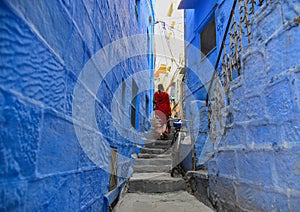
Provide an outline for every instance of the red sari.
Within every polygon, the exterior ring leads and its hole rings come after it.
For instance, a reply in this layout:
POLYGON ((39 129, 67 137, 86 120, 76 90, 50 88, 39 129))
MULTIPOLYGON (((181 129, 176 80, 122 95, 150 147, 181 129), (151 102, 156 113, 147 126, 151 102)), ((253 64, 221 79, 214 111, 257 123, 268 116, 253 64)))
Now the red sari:
POLYGON ((171 111, 169 94, 166 92, 162 91, 158 91, 154 93, 154 101, 156 105, 155 110, 155 115, 159 117, 161 120, 163 124, 166 124, 167 122, 168 129, 170 126, 168 121, 168 117, 171 116, 171 111))

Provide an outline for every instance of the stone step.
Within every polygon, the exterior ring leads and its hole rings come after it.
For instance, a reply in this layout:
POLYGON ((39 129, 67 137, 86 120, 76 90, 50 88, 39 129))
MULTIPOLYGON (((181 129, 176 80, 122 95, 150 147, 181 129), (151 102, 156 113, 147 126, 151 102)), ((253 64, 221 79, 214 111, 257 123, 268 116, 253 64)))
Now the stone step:
POLYGON ((171 158, 172 155, 170 154, 152 154, 144 153, 140 153, 139 155, 138 153, 138 158, 171 158))
POLYGON ((149 142, 145 144, 145 147, 150 148, 155 148, 166 149, 170 148, 172 140, 157 140, 153 142, 149 142))
POLYGON ((134 165, 133 170, 135 171, 133 172, 140 173, 145 173, 162 172, 169 172, 171 169, 171 165, 134 165))
POLYGON ((140 149, 141 154, 142 153, 153 154, 163 154, 168 152, 169 151, 171 150, 167 150, 167 151, 164 149, 154 148, 150 148, 144 147, 140 149))
POLYGON ((214 210, 208 207, 199 201, 192 195, 185 191, 176 191, 178 192, 155 193, 127 193, 121 198, 119 202, 116 206, 113 211, 116 212, 134 212, 138 211, 149 212, 159 212, 157 211, 164 212, 213 212, 214 210))
POLYGON ((134 160, 134 164, 137 165, 159 165, 157 166, 164 165, 172 165, 172 161, 170 156, 169 158, 145 158, 147 159, 143 158, 137 158, 134 160))
POLYGON ((148 139, 150 140, 145 140, 145 144, 155 144, 153 143, 158 144, 163 144, 161 145, 167 144, 171 144, 172 140, 171 139, 163 140, 154 140, 148 139))
POLYGON ((154 193, 172 192, 176 191, 185 190, 186 186, 185 181, 181 178, 172 178, 169 173, 136 173, 130 178, 129 183, 129 189, 128 191, 132 193, 133 192, 154 193))
MULTIPOLYGON (((158 133, 154 132, 149 132, 146 134, 146 138, 145 139, 151 142, 160 141, 161 139, 160 140, 160 135, 158 133)), ((164 141, 169 140, 171 141, 173 139, 175 132, 176 131, 171 131, 168 135, 167 139, 162 140, 164 141)))

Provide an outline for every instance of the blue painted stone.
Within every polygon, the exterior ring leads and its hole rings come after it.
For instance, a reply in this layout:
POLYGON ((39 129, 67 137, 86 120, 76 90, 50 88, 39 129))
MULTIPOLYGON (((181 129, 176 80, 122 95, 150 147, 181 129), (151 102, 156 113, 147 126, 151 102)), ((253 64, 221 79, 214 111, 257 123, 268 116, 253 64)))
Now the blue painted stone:
POLYGON ((230 97, 231 95, 230 101, 230 105, 233 106, 229 108, 231 109, 233 116, 233 120, 239 122, 246 121, 249 119, 246 115, 247 105, 246 103, 247 99, 245 99, 245 88, 242 86, 239 86, 237 87, 231 89, 230 97))
POLYGON ((285 123, 281 126, 282 137, 282 141, 290 143, 298 143, 299 145, 300 139, 300 124, 299 120, 295 119, 297 120, 292 120, 285 123))
POLYGON ((213 176, 217 175, 218 171, 217 159, 215 158, 214 158, 208 161, 208 172, 209 176, 213 176))
POLYGON ((37 162, 38 173, 43 174, 47 174, 60 172, 73 171, 77 170, 78 166, 79 158, 79 152, 80 146, 77 140, 72 122, 69 121, 51 112, 46 111, 44 115, 44 119, 43 124, 41 128, 41 139, 38 154, 38 164, 37 162))
POLYGON ((24 204, 26 203, 25 198, 26 200, 27 183, 24 181, 17 181, 19 182, 1 183, 0 188, 0 211, 11 211, 24 210, 24 204))
MULTIPOLYGON (((251 45, 247 46, 248 42, 243 36, 244 47, 241 53, 242 59, 242 66, 241 77, 230 84, 230 98, 229 113, 226 118, 228 127, 218 146, 214 146, 214 158, 208 162, 208 170, 210 178, 210 194, 214 202, 222 209, 232 211, 243 210, 256 211, 297 211, 299 207, 299 165, 299 158, 295 152, 299 152, 300 129, 299 116, 300 101, 299 48, 300 39, 299 32, 300 28, 293 20, 299 16, 299 0, 276 0, 261 9, 251 16, 251 45), (221 208, 225 205, 230 208, 221 208)), ((214 2, 202 2, 197 5, 196 10, 185 10, 185 36, 190 44, 186 46, 186 65, 202 71, 203 66, 199 65, 201 57, 192 50, 191 45, 200 47, 199 33, 210 18, 209 9, 214 2)), ((229 0, 220 0, 214 13, 216 20, 217 40, 218 46, 222 44, 224 31, 233 1, 229 0)), ((185 76, 187 84, 193 91, 202 86, 201 82, 197 79, 198 75, 187 71, 185 76)), ((201 99, 202 95, 194 91, 195 99, 201 99)), ((194 144, 197 151, 201 148, 201 142, 194 144)), ((191 108, 187 107, 186 114, 190 116, 191 108)), ((216 56, 212 53, 210 60, 214 61, 216 56)), ((229 38, 224 41, 229 45, 229 38)))
POLYGON ((296 105, 297 103, 297 105, 300 110, 300 69, 299 67, 296 73, 295 71, 295 77, 294 86, 296 87, 295 90, 296 96, 295 100, 297 100, 296 105))
POLYGON ((195 141, 195 145, 194 143, 195 149, 196 157, 197 159, 200 155, 206 142, 211 142, 208 139, 208 134, 204 133, 200 133, 197 138, 199 138, 195 141))
POLYGON ((299 12, 300 2, 297 0, 282 0, 283 17, 285 22, 293 22, 296 17, 300 16, 300 10, 299 12))
POLYGON ((244 57, 243 65, 244 71, 244 80, 249 92, 263 85, 265 80, 265 64, 264 53, 262 52, 264 47, 260 45, 260 51, 254 51, 252 52, 248 55, 244 57))
POLYGON ((79 32, 74 29, 71 34, 70 37, 67 42, 68 46, 64 51, 63 59, 65 64, 66 69, 71 72, 75 75, 78 76, 80 73, 85 64, 91 56, 91 53, 88 48, 86 44, 82 39, 82 38, 79 33, 79 32))
POLYGON ((259 187, 249 186, 249 184, 241 183, 236 185, 236 190, 237 194, 238 202, 239 205, 247 210, 262 211, 270 211, 274 210, 277 211, 281 211, 279 210, 285 211, 288 209, 288 205, 287 196, 283 194, 279 194, 274 191, 270 191, 263 188, 264 187, 259 187))
MULTIPOLYGON (((81 181, 80 185, 78 185, 80 189, 80 206, 81 210, 84 210, 90 207, 98 201, 102 202, 103 204, 103 194, 105 194, 109 189, 108 184, 109 186, 109 174, 98 168, 99 169, 94 169, 87 171, 82 172, 80 175, 80 181, 81 181)), ((101 209, 100 207, 99 210, 101 209)))
POLYGON ((234 151, 223 151, 219 153, 218 158, 219 176, 227 176, 234 179, 235 178, 237 177, 236 171, 238 170, 236 159, 236 155, 234 151))
POLYGON ((266 44, 266 54, 267 62, 266 60, 267 72, 267 79, 269 80, 275 77, 280 73, 296 67, 300 65, 300 59, 298 56, 300 46, 296 44, 300 41, 299 35, 300 31, 299 27, 293 27, 288 29, 283 32, 278 32, 280 33, 266 44))
POLYGON ((73 100, 73 93, 76 82, 77 84, 77 79, 75 75, 72 73, 68 73, 66 77, 66 82, 67 86, 66 90, 65 105, 64 107, 65 109, 64 113, 69 116, 71 117, 72 115, 72 110, 73 104, 72 106, 73 100))
MULTIPOLYGON (((135 8, 131 1, 126 1, 121 4, 116 1, 98 1, 64 0, 52 2, 40 1, 30 4, 19 0, 5 1, 0 1, 1 36, 0 43, 1 54, 0 61, 0 162, 0 211, 77 211, 81 210, 102 211, 103 207, 103 195, 108 191, 109 183, 109 174, 95 165, 81 148, 76 136, 72 119, 80 126, 82 131, 86 131, 90 126, 83 127, 88 122, 87 117, 72 117, 73 92, 78 77, 86 62, 99 50, 104 46, 122 37, 146 32, 149 25, 149 16, 151 12, 147 2, 141 2, 141 13, 138 20, 135 17, 135 8)), ((128 136, 124 138, 118 133, 112 123, 109 105, 116 88, 122 81, 122 75, 125 79, 140 70, 149 70, 148 54, 127 60, 115 67, 106 79, 106 90, 110 95, 97 96, 88 92, 79 102, 81 109, 85 108, 87 100, 95 98, 95 114, 100 132, 107 140, 111 146, 117 147, 120 153, 128 157, 135 152, 135 145, 132 141, 134 137, 131 132, 127 131, 128 136)), ((128 84, 125 114, 130 121, 131 84, 128 84)), ((143 111, 146 107, 142 103, 138 105, 138 120, 141 125, 143 118, 143 111)), ((87 139, 93 138, 98 129, 91 129, 87 139)), ((120 125, 127 130, 130 125, 125 121, 120 125)), ((105 166, 109 166, 109 157, 104 157, 105 166)), ((82 85, 79 81, 79 86, 88 88, 92 84, 82 85)), ((145 79, 143 83, 150 83, 150 79, 145 79)), ((125 167, 122 173, 130 169, 125 167)), ((145 100, 140 96, 140 101, 145 100)))
POLYGON ((38 144, 40 134, 39 129, 41 121, 41 109, 35 105, 22 100, 17 96, 0 89, 0 97, 1 101, 0 110, 0 155, 1 161, 0 182, 8 182, 23 178, 33 178, 35 175, 37 156, 38 144))
POLYGON ((245 139, 245 131, 242 127, 238 125, 234 125, 233 127, 227 130, 225 135, 223 135, 222 144, 220 144, 230 148, 232 146, 240 145, 240 144, 244 145, 246 144, 245 139))
POLYGON ((61 57, 63 57, 65 51, 68 47, 69 43, 67 42, 71 35, 73 30, 73 26, 72 21, 64 10, 60 2, 59 1, 53 2, 43 1, 39 1, 34 4, 28 4, 21 0, 11 0, 10 4, 14 5, 21 13, 25 15, 27 21, 29 21, 46 41, 57 54, 61 57))
POLYGON ((237 157, 239 174, 240 178, 249 183, 257 185, 269 186, 273 186, 273 179, 271 167, 272 156, 273 156, 271 151, 259 151, 244 152, 240 151, 242 152, 237 152, 237 157))
POLYGON ((266 103, 265 103, 267 108, 268 114, 272 119, 273 120, 277 122, 281 122, 288 119, 293 115, 292 111, 293 111, 292 97, 291 93, 291 89, 287 80, 281 80, 281 81, 270 86, 266 89, 266 103))
POLYGON ((277 2, 272 5, 272 7, 267 7, 262 11, 257 13, 258 15, 254 20, 252 27, 253 36, 251 37, 255 40, 260 41, 264 41, 272 36, 276 31, 282 27, 283 23, 282 7, 280 3, 277 2))
POLYGON ((274 158, 276 170, 276 174, 278 178, 278 186, 283 188, 287 188, 296 190, 300 190, 299 180, 300 174, 300 164, 298 150, 299 152, 299 146, 298 148, 290 149, 276 153, 274 158))
POLYGON ((266 124, 262 124, 262 125, 253 126, 249 126, 248 131, 247 140, 247 144, 250 145, 254 144, 256 146, 263 146, 272 144, 273 142, 280 143, 281 141, 279 132, 279 128, 275 125, 266 124))
POLYGON ((295 194, 295 197, 291 197, 289 200, 289 210, 292 211, 298 211, 300 210, 300 206, 299 203, 300 199, 298 195, 297 197, 295 194))
POLYGON ((63 175, 55 174, 57 175, 47 177, 40 179, 35 180, 28 183, 28 189, 26 193, 25 203, 25 211, 75 211, 79 209, 80 192, 79 188, 80 184, 80 179, 79 174, 71 174, 63 175))
POLYGON ((4 33, 1 33, 0 48, 4 50, 1 54, 1 65, 0 84, 8 89, 12 89, 27 97, 40 101, 49 107, 52 107, 63 112, 64 102, 64 94, 66 85, 65 80, 66 71, 61 63, 43 43, 39 39, 23 21, 9 10, 2 2, 0 5, 0 15, 1 19, 0 30, 4 33))
POLYGON ((247 99, 247 103, 246 114, 248 118, 254 120, 259 119, 263 119, 264 117, 264 109, 261 98, 260 96, 255 96, 247 99))

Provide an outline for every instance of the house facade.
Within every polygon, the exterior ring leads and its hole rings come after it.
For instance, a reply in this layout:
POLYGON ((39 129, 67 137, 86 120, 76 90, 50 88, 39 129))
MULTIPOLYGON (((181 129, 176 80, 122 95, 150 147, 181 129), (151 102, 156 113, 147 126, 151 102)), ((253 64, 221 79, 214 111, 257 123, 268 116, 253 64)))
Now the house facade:
POLYGON ((190 129, 194 138, 196 154, 196 167, 208 169, 209 181, 209 197, 214 205, 221 211, 225 210, 244 211, 299 211, 299 156, 299 108, 299 83, 299 35, 299 13, 300 2, 283 0, 267 1, 215 0, 217 1, 188 1, 182 0, 179 9, 185 9, 185 35, 186 43, 185 76, 187 88, 190 92, 190 97, 186 103, 187 109, 186 113, 192 125, 190 129))
POLYGON ((31 2, 15 0, 0 1, 0 50, 1 54, 0 89, 0 153, 1 163, 0 186, 0 211, 79 211, 84 210, 99 211, 108 209, 109 198, 106 194, 119 188, 130 173, 131 154, 135 152, 140 133, 147 127, 148 117, 152 107, 153 83, 153 43, 152 39, 154 15, 152 1, 129 0, 125 1, 108 1, 104 0, 88 1, 77 0, 37 1, 31 2))

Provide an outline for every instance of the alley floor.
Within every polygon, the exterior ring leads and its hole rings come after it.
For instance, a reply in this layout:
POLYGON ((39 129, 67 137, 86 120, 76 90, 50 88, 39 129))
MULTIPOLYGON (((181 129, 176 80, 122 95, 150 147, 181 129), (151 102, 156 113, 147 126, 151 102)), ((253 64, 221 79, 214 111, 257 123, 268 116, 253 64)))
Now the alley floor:
POLYGON ((178 191, 176 192, 171 192, 154 194, 154 193, 149 194, 145 193, 126 193, 121 199, 118 205, 115 207, 114 212, 133 212, 137 211, 150 212, 209 212, 213 210, 202 203, 193 196, 185 191, 178 191))

